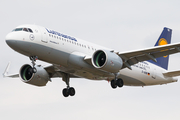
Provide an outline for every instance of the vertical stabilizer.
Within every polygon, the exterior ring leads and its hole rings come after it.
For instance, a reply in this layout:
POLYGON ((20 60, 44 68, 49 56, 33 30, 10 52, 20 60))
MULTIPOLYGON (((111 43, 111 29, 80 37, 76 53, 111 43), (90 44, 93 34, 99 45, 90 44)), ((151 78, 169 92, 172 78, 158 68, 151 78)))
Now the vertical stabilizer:
MULTIPOLYGON (((163 31, 162 32, 155 45, 156 46, 164 45, 172 43, 171 42, 172 29, 171 29, 164 27, 163 31)), ((159 66, 167 70, 168 69, 169 55, 167 55, 159 58, 157 58, 157 62, 155 62, 151 60, 148 61, 159 66)))

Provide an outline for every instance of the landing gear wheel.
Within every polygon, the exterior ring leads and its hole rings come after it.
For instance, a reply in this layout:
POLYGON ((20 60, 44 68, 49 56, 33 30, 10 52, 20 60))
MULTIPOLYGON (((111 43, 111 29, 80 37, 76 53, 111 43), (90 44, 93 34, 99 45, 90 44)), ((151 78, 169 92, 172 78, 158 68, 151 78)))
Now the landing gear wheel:
POLYGON ((116 82, 117 86, 119 87, 123 87, 124 83, 122 79, 118 79, 116 82))
POLYGON ((70 96, 74 96, 75 94, 75 89, 72 87, 70 87, 69 90, 69 94, 70 96))
POLYGON ((111 82, 111 86, 113 89, 117 88, 116 80, 112 80, 111 82))
POLYGON ((68 97, 69 95, 69 89, 68 88, 64 88, 62 92, 64 97, 68 97))

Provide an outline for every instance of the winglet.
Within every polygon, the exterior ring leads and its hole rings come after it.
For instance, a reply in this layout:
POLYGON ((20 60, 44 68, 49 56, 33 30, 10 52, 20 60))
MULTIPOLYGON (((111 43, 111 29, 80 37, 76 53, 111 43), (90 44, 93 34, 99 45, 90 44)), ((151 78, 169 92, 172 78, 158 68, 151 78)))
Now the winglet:
POLYGON ((11 63, 12 62, 9 62, 3 74, 3 77, 8 77, 9 68, 11 63))
POLYGON ((13 74, 9 75, 8 71, 9 73, 10 64, 12 63, 9 62, 3 74, 3 77, 10 77, 15 78, 19 77, 19 76, 18 72, 17 74, 13 74))

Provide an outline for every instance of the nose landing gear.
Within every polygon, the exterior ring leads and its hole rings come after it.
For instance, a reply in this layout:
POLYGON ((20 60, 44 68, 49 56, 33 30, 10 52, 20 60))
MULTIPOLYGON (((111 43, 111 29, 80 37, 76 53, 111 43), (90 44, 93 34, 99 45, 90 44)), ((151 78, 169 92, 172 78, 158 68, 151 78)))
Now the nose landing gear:
POLYGON ((32 68, 32 72, 35 73, 37 72, 37 69, 35 67, 36 64, 35 63, 38 58, 37 56, 31 56, 29 57, 32 62, 31 62, 33 67, 32 68))

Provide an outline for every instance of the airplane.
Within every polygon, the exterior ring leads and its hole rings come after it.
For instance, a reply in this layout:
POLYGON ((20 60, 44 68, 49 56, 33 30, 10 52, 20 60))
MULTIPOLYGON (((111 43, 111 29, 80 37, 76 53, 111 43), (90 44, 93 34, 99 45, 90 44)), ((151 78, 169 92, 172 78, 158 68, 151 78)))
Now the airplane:
POLYGON ((36 25, 28 24, 24 24, 26 25, 21 25, 15 28, 12 32, 8 33, 5 39, 8 46, 17 52, 26 56, 30 58, 32 65, 28 64, 24 64, 20 69, 18 74, 8 74, 10 63, 9 63, 3 74, 4 77, 10 77, 14 78, 18 77, 25 83, 37 86, 44 86, 53 78, 57 77, 61 78, 66 83, 66 87, 62 91, 63 97, 74 96, 75 94, 75 89, 70 86, 70 78, 84 78, 92 80, 104 80, 110 82, 110 86, 114 89, 118 87, 120 88, 124 86, 141 86, 160 85, 175 82, 179 79, 175 78, 175 77, 180 75, 180 71, 168 71, 168 63, 170 54, 174 54, 180 52, 180 43, 171 44, 171 39, 172 29, 165 27, 164 28, 154 47, 130 51, 125 52, 121 52, 98 45, 65 34, 43 27, 36 25), (41 65, 36 65, 36 60, 46 61, 44 62, 50 63, 50 65, 44 67, 41 65))

